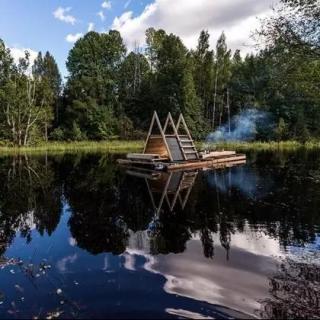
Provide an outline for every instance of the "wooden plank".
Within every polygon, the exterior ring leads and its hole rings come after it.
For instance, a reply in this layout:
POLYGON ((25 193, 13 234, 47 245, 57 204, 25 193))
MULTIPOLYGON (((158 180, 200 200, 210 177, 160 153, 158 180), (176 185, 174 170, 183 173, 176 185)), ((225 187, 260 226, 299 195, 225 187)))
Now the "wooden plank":
POLYGON ((160 158, 160 155, 158 154, 151 154, 143 153, 145 154, 137 153, 131 153, 127 154, 127 159, 131 159, 132 160, 136 159, 140 159, 152 161, 157 158, 160 158))
POLYGON ((145 143, 145 144, 143 152, 144 154, 146 151, 147 145, 149 141, 149 138, 151 135, 155 120, 156 115, 156 111, 154 111, 152 119, 150 125, 149 129, 145 143))
POLYGON ((144 153, 151 154, 159 154, 160 157, 169 158, 169 155, 167 150, 166 145, 162 137, 163 136, 157 137, 156 137, 151 136, 147 143, 144 153), (154 138, 150 139, 152 137, 154 138))
POLYGON ((242 161, 242 163, 246 163, 246 156, 241 154, 238 155, 219 159, 213 159, 201 161, 202 160, 196 161, 192 161, 180 163, 170 164, 168 164, 166 168, 170 171, 173 170, 181 169, 194 168, 199 168, 208 166, 213 166, 221 164, 224 164, 229 162, 242 161))
POLYGON ((153 114, 153 115, 149 129, 143 153, 158 153, 162 156, 166 156, 167 155, 172 162, 173 160, 171 154, 166 141, 162 127, 158 116, 155 110, 153 114), (159 143, 159 149, 161 145, 161 150, 157 150, 153 149, 149 146, 153 144, 153 143, 156 138, 155 136, 157 136, 157 139, 159 135, 157 135, 152 135, 152 131, 155 123, 156 123, 160 132, 160 136, 159 138, 163 140, 163 145, 159 143), (151 136, 155 137, 151 139, 150 138, 151 136), (166 149, 166 152, 163 150, 166 149), (157 151, 161 151, 162 152, 157 152, 157 151))
POLYGON ((173 156, 172 158, 171 152, 168 145, 163 131, 161 126, 160 121, 158 117, 157 112, 156 115, 155 119, 157 123, 159 128, 160 128, 160 132, 164 143, 166 147, 168 155, 171 161, 173 161, 173 156))
POLYGON ((191 153, 193 154, 188 154, 187 156, 188 160, 198 160, 198 154, 196 153, 191 153))
POLYGON ((203 159, 218 157, 225 156, 235 155, 237 153, 234 151, 217 151, 213 152, 200 154, 200 157, 203 159))

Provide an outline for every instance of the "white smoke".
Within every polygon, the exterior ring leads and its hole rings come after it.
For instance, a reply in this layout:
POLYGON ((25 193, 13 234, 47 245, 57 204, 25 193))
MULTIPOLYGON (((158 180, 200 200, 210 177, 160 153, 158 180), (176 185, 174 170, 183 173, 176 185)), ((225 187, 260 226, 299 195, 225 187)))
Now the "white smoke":
POLYGON ((258 131, 257 131, 259 124, 265 125, 269 120, 269 114, 265 112, 254 109, 248 109, 241 112, 240 114, 233 117, 230 122, 230 127, 228 123, 221 126, 214 132, 209 134, 206 142, 232 141, 249 141, 254 140, 256 136, 258 131))

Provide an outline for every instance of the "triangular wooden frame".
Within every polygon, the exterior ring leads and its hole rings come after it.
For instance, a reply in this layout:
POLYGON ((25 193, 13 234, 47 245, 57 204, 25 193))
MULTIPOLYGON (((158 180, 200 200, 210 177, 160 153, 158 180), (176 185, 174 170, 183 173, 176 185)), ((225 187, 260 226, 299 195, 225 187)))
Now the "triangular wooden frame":
POLYGON ((187 158, 184 152, 179 136, 177 128, 173 120, 171 113, 169 111, 165 124, 164 129, 164 133, 166 136, 166 132, 169 124, 171 124, 172 127, 174 131, 174 135, 176 138, 178 142, 182 155, 185 161, 187 158))
POLYGON ((171 113, 169 112, 163 128, 156 111, 154 111, 150 126, 146 140, 143 152, 145 154, 160 154, 164 155, 169 158, 170 161, 177 161, 198 160, 199 156, 188 128, 184 118, 182 114, 180 114, 177 124, 174 123, 171 113), (152 132, 156 124, 160 132, 160 135, 153 135, 152 132), (179 131, 182 124, 183 128, 186 133, 186 135, 179 134, 179 131), (168 134, 167 131, 170 126, 173 130, 173 134, 168 134), (151 141, 151 139, 155 139, 151 141))
POLYGON ((172 201, 170 201, 168 190, 172 178, 174 173, 171 172, 168 177, 161 195, 158 205, 155 202, 155 200, 147 178, 145 180, 149 194, 153 207, 155 213, 158 217, 165 199, 171 212, 173 211, 178 199, 180 203, 183 211, 189 198, 198 174, 198 172, 194 172, 191 183, 187 188, 183 188, 183 183, 186 175, 191 173, 184 172, 180 179, 177 189, 173 195, 172 201), (186 191, 184 198, 181 193, 182 191, 186 191))
POLYGON ((153 115, 149 129, 145 144, 144 148, 143 153, 146 153, 147 146, 150 138, 151 137, 153 128, 155 124, 156 123, 160 132, 160 134, 163 140, 163 142, 165 146, 170 160, 173 161, 173 159, 170 150, 166 141, 165 135, 159 119, 158 115, 156 111, 154 111, 153 115))

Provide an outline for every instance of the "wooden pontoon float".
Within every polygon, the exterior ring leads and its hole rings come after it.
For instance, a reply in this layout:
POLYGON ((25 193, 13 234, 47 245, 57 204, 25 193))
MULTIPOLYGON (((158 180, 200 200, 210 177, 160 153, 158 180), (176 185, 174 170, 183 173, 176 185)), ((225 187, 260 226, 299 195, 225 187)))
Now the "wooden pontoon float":
POLYGON ((127 154, 127 159, 119 159, 118 163, 125 166, 142 167, 146 167, 155 170, 164 170, 171 171, 175 170, 205 168, 207 167, 214 168, 228 167, 246 163, 246 156, 243 154, 238 154, 234 151, 232 151, 198 152, 182 114, 178 118, 177 124, 175 124, 170 113, 168 115, 163 128, 156 112, 154 112, 147 137, 144 149, 142 153, 131 153, 127 154), (155 127, 159 132, 155 132, 155 127))

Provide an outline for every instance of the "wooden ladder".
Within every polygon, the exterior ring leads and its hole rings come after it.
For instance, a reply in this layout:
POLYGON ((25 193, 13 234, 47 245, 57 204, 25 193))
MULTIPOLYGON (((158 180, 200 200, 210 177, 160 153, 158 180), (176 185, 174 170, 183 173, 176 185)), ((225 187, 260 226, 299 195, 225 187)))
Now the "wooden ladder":
POLYGON ((185 160, 192 160, 199 159, 199 156, 190 133, 187 126, 184 118, 182 114, 180 114, 176 127, 177 129, 177 133, 179 144, 181 148, 184 155, 185 160), (186 134, 179 134, 179 130, 182 123, 184 130, 186 134))

